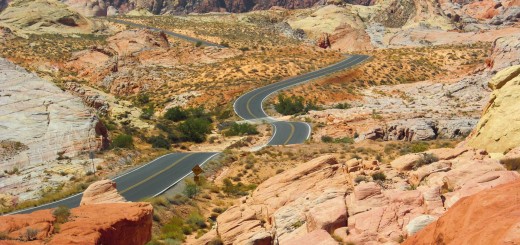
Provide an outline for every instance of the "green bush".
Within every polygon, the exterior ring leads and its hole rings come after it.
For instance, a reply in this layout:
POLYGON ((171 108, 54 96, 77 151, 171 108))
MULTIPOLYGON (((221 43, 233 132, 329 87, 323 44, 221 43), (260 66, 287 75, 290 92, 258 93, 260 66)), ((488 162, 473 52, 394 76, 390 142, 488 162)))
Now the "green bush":
POLYGON ((253 184, 249 185, 245 185, 239 181, 236 185, 232 183, 230 179, 227 178, 223 180, 224 186, 223 191, 228 194, 230 195, 239 196, 243 196, 248 195, 248 191, 253 190, 257 187, 253 184))
POLYGON ((321 141, 325 143, 329 143, 333 142, 333 138, 332 137, 327 135, 323 135, 321 138, 321 141))
POLYGON ((184 225, 184 223, 182 219, 178 217, 174 216, 167 224, 163 225, 161 229, 161 233, 162 233, 160 237, 162 239, 169 239, 167 238, 178 240, 180 241, 184 241, 185 239, 186 238, 182 228, 184 225))
POLYGON ((154 136, 149 138, 148 143, 149 141, 150 145, 151 143, 153 148, 161 148, 168 149, 170 148, 170 144, 168 140, 163 136, 161 135, 157 135, 159 136, 154 136))
POLYGON ((235 123, 235 122, 230 126, 229 130, 225 131, 224 134, 226 136, 234 136, 241 135, 239 136, 246 135, 255 135, 259 133, 257 129, 256 125, 251 124, 247 123, 235 123))
POLYGON ((429 153, 424 153, 419 161, 416 162, 413 168, 415 170, 421 167, 422 166, 430 164, 434 162, 435 162, 439 161, 438 157, 433 154, 429 153))
POLYGON ((300 96, 295 96, 287 97, 283 94, 279 94, 278 97, 278 103, 275 104, 275 107, 276 111, 284 115, 293 115, 299 113, 304 112, 305 109, 304 98, 300 96))
POLYGON ((130 149, 134 147, 133 143, 133 139, 131 135, 121 134, 120 134, 113 139, 112 143, 112 147, 115 148, 126 148, 130 149))
POLYGON ((204 142, 207 134, 211 133, 211 122, 204 119, 198 118, 190 118, 178 125, 178 129, 182 136, 185 141, 189 141, 199 143, 204 142))
POLYGON ((177 122, 184 120, 188 118, 188 112, 182 109, 182 108, 178 106, 176 107, 175 107, 168 109, 164 116, 164 118, 165 118, 172 121, 177 122))
POLYGON ((429 149, 430 145, 426 142, 414 142, 410 144, 403 146, 399 151, 399 152, 401 155, 405 155, 411 153, 418 153, 423 152, 429 149))
POLYGON ((205 220, 201 214, 197 212, 191 212, 189 216, 186 223, 190 225, 195 228, 202 229, 207 227, 205 220))
POLYGON ((197 41, 195 44, 195 47, 199 47, 202 46, 202 42, 201 41, 197 41))

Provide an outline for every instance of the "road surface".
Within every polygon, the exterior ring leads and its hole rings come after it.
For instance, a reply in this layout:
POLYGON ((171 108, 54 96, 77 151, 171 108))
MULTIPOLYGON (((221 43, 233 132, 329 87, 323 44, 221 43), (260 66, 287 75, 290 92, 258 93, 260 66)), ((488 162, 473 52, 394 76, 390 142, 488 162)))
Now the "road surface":
POLYGON ((234 109, 237 115, 243 119, 254 122, 263 121, 270 123, 273 127, 273 135, 266 145, 280 145, 301 144, 310 137, 311 129, 309 124, 302 122, 294 122, 278 121, 266 114, 263 108, 263 102, 271 95, 281 90, 316 79, 317 78, 337 72, 357 65, 365 61, 370 56, 360 55, 353 55, 330 66, 299 76, 291 78, 253 90, 243 95, 236 100, 234 104, 234 109))
MULTIPOLYGON (((369 56, 359 55, 353 55, 335 64, 310 73, 280 81, 251 91, 238 98, 234 104, 235 113, 242 118, 249 121, 264 121, 274 126, 273 135, 266 145, 286 145, 303 143, 310 136, 311 128, 309 124, 302 122, 291 122, 279 121, 267 115, 262 106, 264 100, 278 91, 354 66, 366 60, 369 56)), ((111 179, 116 182, 119 193, 129 201, 137 201, 162 194, 167 190, 190 174, 192 168, 196 165, 202 165, 220 153, 214 152, 198 152, 196 153, 172 153, 164 155, 140 167, 134 169, 111 179)), ((53 208, 60 206, 66 206, 70 208, 78 207, 83 193, 80 193, 61 200, 36 207, 16 211, 9 214, 24 213, 29 213, 37 210, 53 208)), ((222 47, 216 44, 175 33, 120 20, 110 19, 115 22, 141 28, 147 28, 192 42, 200 42, 204 45, 222 47)))

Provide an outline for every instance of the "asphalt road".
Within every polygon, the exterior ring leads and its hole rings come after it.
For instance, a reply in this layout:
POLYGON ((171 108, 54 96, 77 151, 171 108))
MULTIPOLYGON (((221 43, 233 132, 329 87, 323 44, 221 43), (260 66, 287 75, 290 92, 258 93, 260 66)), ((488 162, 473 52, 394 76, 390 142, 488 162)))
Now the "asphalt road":
POLYGON ((156 31, 163 32, 168 35, 174 37, 185 40, 186 41, 194 43, 200 42, 203 46, 212 46, 221 48, 225 48, 224 46, 206 41, 204 40, 198 39, 188 36, 173 32, 170 31, 147 26, 131 22, 118 19, 107 18, 107 20, 117 23, 126 25, 138 28, 142 28, 151 30, 156 31))
POLYGON ((299 76, 294 77, 253 90, 243 95, 236 100, 234 104, 234 109, 237 115, 243 119, 254 122, 266 122, 272 124, 274 129, 273 134, 267 145, 280 145, 301 144, 310 137, 311 129, 309 124, 302 122, 294 122, 278 121, 266 114, 263 108, 263 102, 271 95, 281 90, 316 79, 317 78, 337 72, 351 67, 361 63, 370 57, 363 55, 352 55, 342 61, 321 69, 299 76))
MULTIPOLYGON (((191 173, 191 169, 196 165, 201 165, 220 153, 212 152, 200 152, 196 153, 173 153, 164 155, 144 165, 129 171, 111 179, 116 183, 118 191, 126 200, 133 201, 138 201, 147 198, 156 196, 161 194, 180 181, 185 177, 191 173)), ((82 193, 80 193, 58 201, 40 206, 22 210, 10 214, 23 213, 29 213, 37 210, 53 208, 60 206, 66 206, 71 208, 79 206, 82 197, 82 193)))
MULTIPOLYGON (((265 121, 273 125, 273 135, 267 145, 286 145, 303 143, 310 136, 311 128, 309 124, 301 122, 292 122, 278 121, 268 116, 263 109, 262 104, 264 100, 274 93, 287 88, 354 66, 366 60, 369 56, 353 55, 338 63, 307 74, 291 78, 253 90, 238 98, 234 104, 235 112, 243 119, 252 121, 256 120, 265 121)), ((142 166, 136 168, 111 179, 116 182, 119 193, 129 201, 137 201, 162 194, 191 173, 191 169, 196 165, 202 165, 220 153, 212 152, 199 152, 197 153, 172 153, 164 155, 142 166)), ((38 210, 53 208, 60 206, 66 206, 71 208, 79 206, 82 196, 82 192, 61 200, 36 207, 16 211, 9 214, 28 213, 38 210)), ((156 31, 161 31, 166 34, 192 42, 201 42, 203 45, 221 47, 223 46, 168 31, 120 20, 110 19, 115 22, 141 28, 147 28, 156 31)))

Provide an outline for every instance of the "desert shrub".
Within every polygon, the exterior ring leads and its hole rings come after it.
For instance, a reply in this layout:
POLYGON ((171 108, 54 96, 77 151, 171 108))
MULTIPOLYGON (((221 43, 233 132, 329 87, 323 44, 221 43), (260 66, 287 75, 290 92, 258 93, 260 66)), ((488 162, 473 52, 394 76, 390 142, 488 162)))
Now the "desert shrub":
POLYGON ((182 134, 182 138, 186 141, 190 141, 198 143, 204 142, 207 134, 211 133, 211 122, 201 118, 191 118, 179 124, 178 129, 182 134))
POLYGON ((154 112, 154 107, 150 105, 151 106, 147 106, 149 107, 143 109, 141 114, 140 117, 142 119, 148 120, 153 116, 155 111, 154 112))
POLYGON ((429 144, 426 142, 412 142, 411 144, 403 146, 399 151, 401 155, 403 155, 411 153, 416 153, 423 152, 429 149, 429 144))
POLYGON ((205 220, 201 214, 197 212, 191 212, 189 216, 186 223, 190 225, 196 229, 202 229, 207 227, 205 220))
POLYGON ((248 191, 253 190, 257 187, 253 184, 249 185, 245 185, 239 181, 236 185, 232 183, 230 179, 227 178, 223 180, 224 185, 223 189, 224 193, 226 193, 230 195, 239 196, 243 196, 248 195, 248 191))
POLYGON ((185 187, 183 191, 183 194, 190 198, 194 198, 200 191, 200 188, 198 187, 196 183, 190 180, 186 180, 185 183, 185 187))
POLYGON ((326 135, 324 135, 321 137, 321 141, 325 143, 329 143, 333 142, 334 139, 330 136, 326 135))
POLYGON ((382 172, 376 172, 372 174, 372 179, 375 181, 385 181, 386 179, 386 175, 382 172))
POLYGON ((148 142, 153 145, 151 146, 154 148, 161 148, 168 149, 170 148, 170 144, 166 138, 162 135, 157 135, 159 136, 153 136, 148 139, 148 142))
POLYGON ((214 207, 212 211, 219 214, 223 213, 225 210, 224 208, 218 207, 214 207))
POLYGON ((354 181, 357 183, 360 183, 364 181, 367 182, 368 180, 366 176, 362 175, 357 175, 359 176, 356 176, 354 181))
POLYGON ((31 228, 27 228, 25 233, 23 234, 22 235, 22 240, 27 241, 31 241, 36 240, 38 232, 38 230, 36 229, 31 228))
POLYGON ((279 94, 278 97, 278 101, 279 102, 274 105, 277 112, 278 112, 284 115, 293 115, 295 114, 304 112, 305 108, 305 102, 303 97, 299 96, 294 96, 288 97, 283 94, 279 94))
POLYGON ((197 41, 195 44, 195 47, 199 47, 202 46, 202 42, 201 41, 197 41))
POLYGON ((162 234, 160 236, 161 239, 169 239, 167 238, 183 241, 185 240, 185 235, 182 229, 184 225, 184 223, 182 219, 178 217, 174 216, 169 222, 162 226, 161 231, 162 234))
POLYGON ((355 142, 354 141, 352 138, 348 137, 341 137, 343 138, 338 138, 334 139, 334 142, 337 143, 351 144, 355 142))
POLYGON ((68 221, 68 219, 71 213, 69 208, 65 206, 59 206, 53 211, 53 215, 56 219, 56 222, 60 223, 64 223, 68 221))
POLYGON ((149 95, 146 93, 141 93, 143 94, 138 94, 135 99, 136 104, 140 105, 144 105, 148 103, 150 100, 149 95))
POLYGON ((349 103, 338 103, 340 104, 336 104, 334 107, 334 108, 339 109, 348 109, 352 107, 349 103))
POLYGON ((434 154, 428 153, 424 153, 423 155, 422 153, 421 159, 415 163, 414 167, 413 167, 415 170, 421 167, 422 166, 430 164, 439 160, 434 154))
POLYGON ((234 122, 227 131, 225 131, 224 135, 228 136, 247 135, 255 135, 259 133, 256 126, 252 124, 246 123, 238 123, 234 122))
POLYGON ((182 108, 178 106, 176 107, 175 107, 168 109, 164 116, 164 118, 165 118, 172 121, 177 122, 184 120, 188 118, 188 112, 182 109, 182 108))
POLYGON ((7 240, 9 237, 7 232, 2 231, 1 233, 0 231, 0 240, 7 240))
POLYGON ((133 148, 133 139, 131 135, 124 134, 120 134, 113 139, 112 143, 112 147, 115 148, 126 148, 130 149, 133 148))

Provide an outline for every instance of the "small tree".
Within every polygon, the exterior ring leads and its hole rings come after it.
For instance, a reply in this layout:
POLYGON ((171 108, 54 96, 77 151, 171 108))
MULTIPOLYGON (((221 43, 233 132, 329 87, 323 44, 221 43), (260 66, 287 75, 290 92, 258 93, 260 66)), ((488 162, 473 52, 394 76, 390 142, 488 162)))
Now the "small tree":
POLYGON ((182 133, 183 137, 186 141, 190 141, 198 143, 204 142, 206 138, 206 135, 210 133, 211 131, 211 124, 209 121, 199 118, 189 118, 189 119, 183 122, 178 126, 178 130, 182 133))
POLYGON ((247 135, 255 135, 259 133, 256 126, 252 124, 246 123, 238 123, 234 122, 229 129, 229 130, 224 133, 224 135, 228 136, 247 135))
POLYGON ((196 183, 190 180, 186 180, 185 183, 185 187, 183 191, 183 194, 190 198, 194 198, 200 191, 200 188, 198 187, 196 183))
POLYGON ((202 42, 201 41, 197 41, 195 44, 195 47, 199 47, 202 46, 202 42))
POLYGON ((141 114, 140 117, 142 119, 144 119, 149 120, 154 114, 154 107, 152 105, 148 106, 149 107, 143 109, 141 114))

